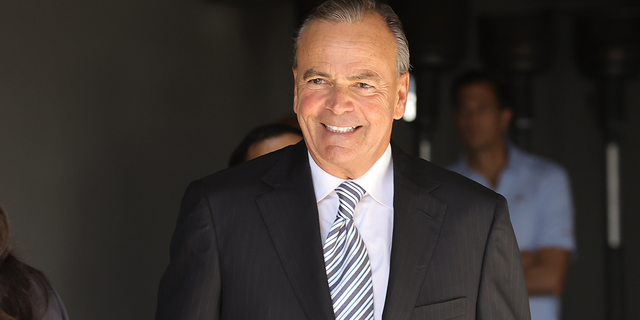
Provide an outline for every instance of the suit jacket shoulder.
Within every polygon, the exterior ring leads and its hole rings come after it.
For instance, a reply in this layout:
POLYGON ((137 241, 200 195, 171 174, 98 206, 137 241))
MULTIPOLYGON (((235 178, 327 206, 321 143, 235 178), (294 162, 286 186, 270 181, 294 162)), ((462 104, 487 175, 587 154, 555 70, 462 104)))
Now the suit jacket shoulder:
POLYGON ((213 174, 191 183, 185 193, 171 246, 171 261, 161 281, 156 319, 316 319, 331 319, 333 314, 323 259, 317 210, 305 144, 302 142, 251 161, 213 174))
POLYGON ((493 204, 505 202, 504 197, 490 189, 485 187, 480 184, 457 173, 441 167, 418 157, 412 156, 407 154, 394 145, 394 169, 399 177, 428 190, 431 196, 448 205, 470 205, 476 202, 493 204))
POLYGON ((406 154, 392 145, 395 177, 394 208, 394 229, 389 286, 383 319, 445 319, 457 317, 461 319, 529 319, 527 292, 518 249, 509 218, 506 202, 502 196, 462 176, 423 160, 406 154))

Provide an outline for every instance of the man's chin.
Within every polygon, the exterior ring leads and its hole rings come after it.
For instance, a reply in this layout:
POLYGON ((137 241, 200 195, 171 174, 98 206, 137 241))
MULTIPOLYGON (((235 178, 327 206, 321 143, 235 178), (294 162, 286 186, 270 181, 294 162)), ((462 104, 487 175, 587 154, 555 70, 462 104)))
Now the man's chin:
POLYGON ((331 146, 324 148, 324 152, 320 156, 324 159, 329 163, 336 165, 345 164, 353 161, 356 157, 355 151, 350 148, 345 147, 341 146, 331 146))
POLYGON ((472 142, 474 143, 470 143, 466 144, 466 148, 469 152, 473 152, 475 153, 487 151, 492 149, 493 144, 488 142, 472 142))
POLYGON ((358 163, 358 155, 351 149, 343 147, 336 146, 324 147, 320 152, 310 150, 310 153, 315 162, 324 170, 328 172, 330 171, 330 168, 337 169, 346 169, 358 163))

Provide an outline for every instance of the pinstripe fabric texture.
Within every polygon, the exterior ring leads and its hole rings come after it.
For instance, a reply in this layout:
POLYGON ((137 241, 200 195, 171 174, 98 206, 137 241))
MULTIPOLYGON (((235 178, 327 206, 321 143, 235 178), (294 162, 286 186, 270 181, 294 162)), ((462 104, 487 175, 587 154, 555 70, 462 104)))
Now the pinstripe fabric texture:
MULTIPOLYGON (((306 148, 303 142, 193 182, 185 192, 171 245, 170 262, 160 284, 155 320, 335 320, 335 315, 325 265, 316 201, 306 148)), ((519 251, 513 233, 505 200, 493 192, 463 177, 405 153, 392 143, 394 174, 394 217, 389 279, 382 320, 529 320, 529 305, 519 251)))
POLYGON ((345 181, 335 190, 339 197, 339 209, 335 220, 329 232, 324 245, 324 254, 325 264, 336 320, 373 320, 374 316, 373 297, 373 287, 371 267, 366 247, 353 221, 353 215, 357 204, 365 194, 365 190, 353 181, 345 181))

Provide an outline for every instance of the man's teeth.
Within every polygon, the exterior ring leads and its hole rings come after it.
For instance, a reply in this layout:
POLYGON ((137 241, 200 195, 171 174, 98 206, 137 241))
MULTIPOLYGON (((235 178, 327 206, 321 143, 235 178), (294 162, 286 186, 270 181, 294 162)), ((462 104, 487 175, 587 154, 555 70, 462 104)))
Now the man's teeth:
POLYGON ((328 125, 325 124, 324 126, 330 131, 336 133, 344 133, 353 131, 358 128, 358 126, 350 127, 340 127, 328 125))

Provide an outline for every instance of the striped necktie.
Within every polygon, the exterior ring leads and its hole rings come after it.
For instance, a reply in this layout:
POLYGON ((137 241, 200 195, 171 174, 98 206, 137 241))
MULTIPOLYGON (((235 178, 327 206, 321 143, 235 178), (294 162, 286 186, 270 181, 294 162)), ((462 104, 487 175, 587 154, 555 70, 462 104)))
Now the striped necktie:
POLYGON ((354 224, 353 217, 356 205, 365 194, 365 190, 352 181, 345 181, 336 189, 340 203, 337 216, 329 232, 324 245, 324 254, 325 264, 336 320, 374 320, 372 271, 367 250, 363 240, 354 224))

